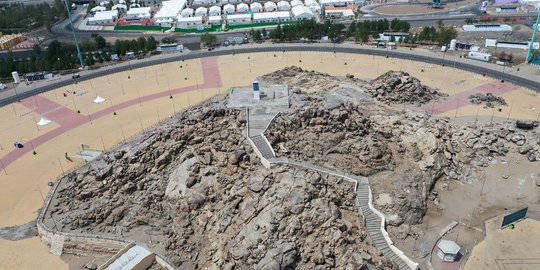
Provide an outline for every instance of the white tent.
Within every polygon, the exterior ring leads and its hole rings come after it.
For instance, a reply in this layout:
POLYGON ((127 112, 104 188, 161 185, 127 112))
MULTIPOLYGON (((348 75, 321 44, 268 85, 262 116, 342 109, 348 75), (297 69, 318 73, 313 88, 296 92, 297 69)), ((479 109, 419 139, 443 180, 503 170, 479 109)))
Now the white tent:
POLYGON ((278 10, 283 11, 287 11, 291 10, 291 4, 290 6, 289 2, 285 1, 280 1, 277 3, 278 9, 278 10))
POLYGON ((248 5, 244 3, 241 3, 236 6, 236 9, 239 14, 240 13, 245 13, 249 10, 249 6, 248 5))
POLYGON ((263 10, 263 8, 261 4, 256 2, 250 4, 250 10, 255 13, 260 12, 264 11, 263 10))
POLYGON ((223 6, 223 13, 226 14, 233 14, 235 11, 235 6, 231 4, 227 4, 223 6))
POLYGON ((201 17, 203 16, 207 16, 208 12, 208 9, 205 7, 198 7, 195 11, 195 16, 201 17))
POLYGON ((301 5, 303 6, 303 3, 299 0, 292 0, 290 3, 292 7, 293 7, 301 5))
POLYGON ((106 11, 108 9, 105 7, 101 6, 97 6, 93 8, 90 11, 95 13, 96 12, 106 11))
POLYGON ((51 124, 51 120, 47 119, 48 118, 41 117, 40 121, 36 124, 42 126, 49 124, 50 122, 51 124))
POLYGON ((187 9, 183 9, 180 14, 180 17, 184 18, 188 17, 192 17, 194 13, 194 10, 191 8, 185 8, 187 9))
POLYGON ((98 104, 104 102, 106 99, 100 96, 97 96, 93 101, 93 102, 98 104))
POLYGON ((310 9, 305 6, 301 5, 297 5, 299 6, 295 6, 292 8, 292 12, 294 16, 297 20, 303 20, 315 18, 313 13, 310 9))
POLYGON ((276 3, 272 2, 273 1, 269 1, 264 4, 264 8, 266 12, 276 11, 277 10, 277 6, 276 3))
POLYGON ((209 9, 209 16, 217 16, 221 15, 221 7, 217 6, 211 6, 209 9))

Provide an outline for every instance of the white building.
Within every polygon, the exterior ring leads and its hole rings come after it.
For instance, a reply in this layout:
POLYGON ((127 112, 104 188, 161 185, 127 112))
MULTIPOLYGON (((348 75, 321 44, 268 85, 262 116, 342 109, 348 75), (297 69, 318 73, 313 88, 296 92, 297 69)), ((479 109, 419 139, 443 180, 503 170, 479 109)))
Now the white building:
POLYGON ((456 259, 458 255, 460 248, 461 247, 454 242, 455 241, 446 240, 442 240, 437 244, 438 252, 437 250, 437 254, 441 259, 442 260, 448 262, 454 262, 456 259))
POLYGON ((385 32, 381 34, 379 34, 379 39, 377 40, 384 41, 391 41, 392 37, 394 38, 394 41, 399 42, 409 36, 409 33, 401 32, 385 32))
POLYGON ((502 24, 475 24, 471 25, 463 25, 462 29, 466 32, 489 32, 498 31, 496 32, 505 31, 512 31, 512 27, 510 25, 502 24))
POLYGON ((90 11, 90 12, 94 13, 106 11, 107 9, 106 7, 102 6, 95 6, 97 7, 93 7, 90 11))
POLYGON ((217 0, 194 0, 192 4, 194 6, 207 5, 216 4, 217 2, 217 0))
POLYGON ((111 10, 118 10, 118 12, 123 13, 125 13, 127 10, 127 5, 123 4, 116 4, 111 7, 111 10))
POLYGON ((321 8, 321 7, 317 2, 316 0, 304 0, 305 6, 306 6, 312 10, 314 12, 320 12, 321 8))
POLYGON ((474 51, 470 51, 468 54, 468 58, 484 61, 490 61, 491 57, 491 54, 474 51))
POLYGON ((362 3, 364 1, 350 0, 321 0, 319 1, 321 6, 327 5, 334 6, 344 6, 349 5, 362 3))
MULTIPOLYGON (((520 49, 526 50, 529 49, 530 43, 531 42, 521 42, 503 41, 499 41, 495 39, 486 39, 485 42, 485 47, 505 48, 520 49)), ((533 49, 539 49, 540 45, 539 46, 539 42, 534 42, 533 45, 533 49)))
POLYGON ((191 8, 187 8, 183 9, 180 13, 180 17, 184 18, 191 17, 193 16, 194 12, 195 11, 191 8))
POLYGON ((227 15, 226 20, 228 25, 229 24, 244 24, 251 23, 251 15, 249 14, 233 14, 231 15, 227 15))
POLYGON ((263 8, 261 4, 256 2, 250 4, 250 8, 251 12, 255 13, 262 12, 263 10, 263 8))
POLYGON ((211 6, 209 9, 209 13, 208 11, 209 16, 217 16, 221 15, 221 7, 217 6, 211 6))
POLYGON ((299 0, 292 0, 290 3, 291 7, 295 8, 293 7, 297 6, 302 5, 304 4, 299 0))
POLYGON ((223 13, 226 14, 231 14, 235 13, 235 9, 236 10, 234 5, 230 4, 227 4, 223 6, 223 13))
POLYGON ((222 20, 221 16, 209 16, 208 19, 208 24, 213 25, 217 25, 221 24, 221 18, 222 20))
POLYGON ((160 10, 154 14, 155 24, 165 27, 170 27, 173 25, 174 21, 180 12, 186 5, 186 0, 172 0, 170 1, 166 1, 162 2, 162 6, 160 10))
POLYGON ((284 11, 278 11, 276 12, 257 13, 253 14, 253 20, 255 23, 268 22, 275 22, 290 21, 291 17, 290 12, 284 11))
POLYGON ((266 12, 270 12, 275 11, 277 10, 277 6, 276 3, 272 2, 273 1, 269 1, 264 4, 264 9, 266 12))
POLYGON ((177 20, 177 26, 180 27, 187 27, 201 25, 203 24, 203 18, 199 16, 195 16, 197 17, 178 17, 177 20))
POLYGON ((87 24, 90 25, 99 25, 114 24, 114 23, 118 17, 118 11, 116 10, 113 10, 109 11, 104 11, 98 12, 92 17, 88 18, 88 20, 87 24))
POLYGON ((151 8, 149 7, 142 7, 140 8, 132 8, 127 11, 127 16, 125 17, 129 20, 142 19, 149 19, 151 16, 151 8))
POLYGON ((248 5, 244 3, 241 3, 236 6, 236 11, 239 13, 247 13, 249 9, 249 6, 248 5))
POLYGON ((277 4, 278 10, 283 11, 289 11, 291 10, 291 6, 289 2, 285 1, 279 1, 277 4))
POLYGON ((325 16, 329 18, 335 18, 352 19, 356 16, 355 15, 352 9, 328 9, 330 10, 325 10, 325 16))
POLYGON ((310 9, 305 6, 301 5, 297 5, 299 6, 295 6, 292 8, 292 12, 294 16, 297 20, 308 20, 314 18, 314 14, 310 9))
POLYGON ((208 9, 205 7, 198 7, 195 11, 195 16, 201 16, 199 17, 206 16, 207 16, 208 12, 208 9))

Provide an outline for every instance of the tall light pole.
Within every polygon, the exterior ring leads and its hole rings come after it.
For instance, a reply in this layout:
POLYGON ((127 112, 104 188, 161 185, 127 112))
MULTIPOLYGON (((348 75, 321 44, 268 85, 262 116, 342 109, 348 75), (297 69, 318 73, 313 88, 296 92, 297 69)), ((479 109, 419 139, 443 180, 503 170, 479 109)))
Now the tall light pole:
POLYGON ((531 58, 532 56, 532 51, 534 47, 534 43, 536 38, 536 33, 537 33, 539 29, 540 19, 540 12, 539 10, 536 22, 533 28, 533 32, 531 40, 529 46, 525 63, 530 63, 528 62, 532 60, 531 58))
POLYGON ((67 2, 67 0, 64 0, 66 6, 67 14, 68 12, 68 17, 70 24, 73 36, 77 50, 78 57, 80 62, 80 66, 81 68, 84 67, 84 63, 83 62, 81 53, 78 41, 75 33, 75 29, 73 23, 70 11, 70 8, 67 2))

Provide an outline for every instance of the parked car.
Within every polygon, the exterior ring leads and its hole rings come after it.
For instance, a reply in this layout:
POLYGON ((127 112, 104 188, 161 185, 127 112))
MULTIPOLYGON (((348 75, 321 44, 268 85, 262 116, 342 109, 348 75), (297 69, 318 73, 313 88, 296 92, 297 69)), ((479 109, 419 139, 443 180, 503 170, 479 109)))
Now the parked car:
POLYGON ((80 78, 80 74, 76 73, 78 74, 73 74, 72 77, 72 79, 75 79, 80 78))
POLYGON ((7 87, 7 85, 2 83, 0 83, 0 90, 6 89, 7 87))

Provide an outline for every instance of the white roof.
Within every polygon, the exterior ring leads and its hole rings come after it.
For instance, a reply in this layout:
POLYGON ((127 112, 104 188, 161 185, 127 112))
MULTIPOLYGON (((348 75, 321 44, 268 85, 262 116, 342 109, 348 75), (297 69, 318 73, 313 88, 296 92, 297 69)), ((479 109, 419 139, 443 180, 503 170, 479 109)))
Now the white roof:
POLYGON ((209 22, 220 22, 221 20, 221 16, 209 16, 208 19, 209 22))
POLYGON ((179 17, 177 18, 177 22, 181 24, 184 23, 202 23, 202 16, 198 16, 194 17, 183 17, 185 18, 179 17))
POLYGON ((250 9, 259 8, 257 9, 262 9, 262 5, 259 3, 255 2, 250 4, 250 9))
POLYGON ((196 14, 206 14, 208 13, 208 9, 205 7, 198 7, 195 11, 196 14))
POLYGON ((459 252, 460 248, 461 247, 454 242, 455 241, 447 240, 441 240, 437 245, 439 249, 445 253, 446 254, 456 254, 459 252))
POLYGON ((151 7, 140 7, 138 8, 132 8, 127 11, 127 14, 130 15, 147 14, 149 14, 151 10, 151 7))
POLYGON ((125 270, 132 269, 144 259, 152 254, 151 252, 141 246, 135 245, 129 249, 108 266, 105 270, 125 270))
POLYGON ((249 6, 248 5, 244 3, 241 3, 236 6, 237 10, 243 9, 248 10, 249 8, 249 6))
POLYGON ((264 7, 268 9, 269 8, 277 8, 277 7, 276 3, 272 2, 273 1, 269 1, 265 3, 264 2, 264 7))
POLYGON ((223 6, 223 10, 228 9, 235 10, 235 6, 231 4, 227 4, 223 6))
POLYGON ((318 5, 317 1, 313 0, 304 0, 305 5, 308 6, 313 4, 317 4, 318 5))
POLYGON ((106 10, 108 8, 101 6, 97 6, 93 8, 92 7, 91 12, 101 12, 106 10))
POLYGON ((290 10, 291 8, 291 6, 289 2, 285 1, 280 1, 277 3, 277 7, 278 6, 280 10, 290 10))
POLYGON ((356 2, 353 0, 321 0, 319 1, 321 5, 325 5, 340 4, 344 4, 356 2))
POLYGON ((294 7, 299 5, 303 5, 303 3, 299 0, 292 0, 290 3, 291 6, 294 7))
POLYGON ((96 13, 94 16, 89 18, 89 22, 101 21, 106 20, 111 20, 118 17, 118 11, 116 10, 113 10, 109 11, 104 11, 96 13))
POLYGON ((120 9, 127 10, 127 5, 123 4, 117 4, 113 6, 112 6, 111 10, 120 9))
POLYGON ((350 9, 338 9, 334 10, 326 10, 325 13, 327 14, 338 13, 342 15, 343 16, 354 16, 354 12, 350 9))
POLYGON ((181 14, 182 17, 189 16, 193 15, 194 11, 192 8, 186 8, 182 10, 180 14, 181 14))
POLYGON ((269 19, 290 19, 290 13, 286 11, 281 11, 277 12, 273 12, 257 13, 253 14, 253 18, 254 20, 269 19))
POLYGON ((292 9, 292 13, 293 13, 295 17, 313 17, 314 15, 312 11, 308 8, 307 7, 302 5, 297 5, 299 6, 294 6, 292 9))
POLYGON ((251 15, 249 14, 230 14, 232 15, 227 15, 227 19, 229 20, 229 19, 233 20, 238 19, 251 19, 251 15))
POLYGON ((221 12, 221 7, 217 6, 211 6, 209 9, 210 12, 217 11, 221 12))

